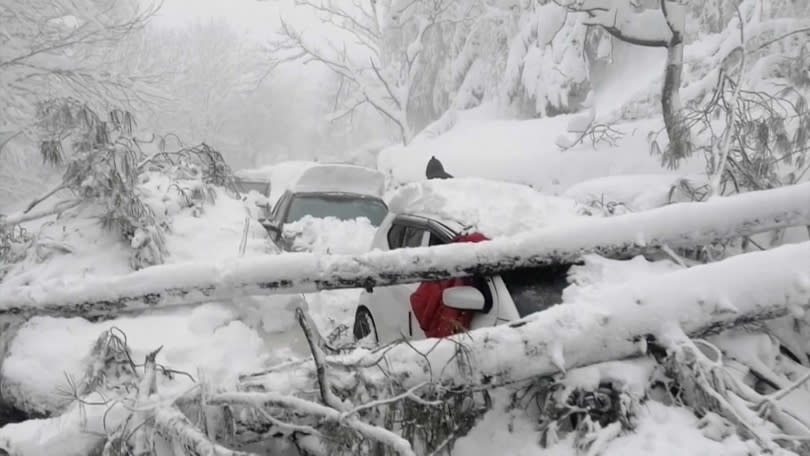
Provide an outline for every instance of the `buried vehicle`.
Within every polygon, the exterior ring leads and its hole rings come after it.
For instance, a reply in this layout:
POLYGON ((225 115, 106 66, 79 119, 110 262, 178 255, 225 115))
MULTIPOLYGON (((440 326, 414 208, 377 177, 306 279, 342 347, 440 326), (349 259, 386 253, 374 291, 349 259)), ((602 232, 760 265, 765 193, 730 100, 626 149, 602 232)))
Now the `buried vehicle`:
MULTIPOLYGON (((561 302, 563 289, 568 286, 567 274, 571 264, 555 264, 512 270, 492 277, 476 277, 418 284, 403 284, 376 288, 362 292, 356 309, 353 330, 355 339, 386 343, 399 339, 417 339, 449 335, 447 325, 459 323, 466 329, 492 326, 519 319, 561 302), (458 319, 454 321, 430 321, 436 319, 458 319)), ((476 242, 508 236, 549 225, 565 223, 582 217, 579 204, 571 200, 541 194, 526 186, 485 180, 465 179, 432 180, 406 185, 390 199, 390 212, 377 230, 372 245, 373 249, 385 250, 442 245, 453 242, 476 242)))
POLYGON ((265 175, 258 170, 240 170, 235 173, 235 185, 243 200, 250 201, 259 210, 255 217, 260 223, 264 223, 269 217, 271 213, 271 207, 269 200, 271 193, 271 182, 269 176, 265 175))
POLYGON ((362 219, 366 219, 372 227, 377 227, 383 221, 389 209, 382 198, 385 181, 384 175, 377 170, 353 165, 337 164, 314 165, 302 172, 300 176, 284 193, 276 203, 268 220, 262 223, 268 231, 272 240, 284 250, 294 250, 295 233, 285 232, 285 226, 307 219, 331 219, 346 222, 362 219))

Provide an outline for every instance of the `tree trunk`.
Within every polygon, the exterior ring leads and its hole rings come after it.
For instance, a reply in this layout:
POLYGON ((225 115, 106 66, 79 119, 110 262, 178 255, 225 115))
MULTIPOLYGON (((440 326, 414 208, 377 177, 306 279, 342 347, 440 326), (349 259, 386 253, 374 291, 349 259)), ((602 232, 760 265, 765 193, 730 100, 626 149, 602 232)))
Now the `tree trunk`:
MULTIPOLYGON (((671 37, 667 45, 667 59, 661 98, 663 119, 669 140, 668 159, 669 166, 675 169, 681 160, 691 155, 691 147, 689 131, 684 122, 680 94, 680 90, 683 65, 683 30, 684 24, 670 14, 665 0, 661 0, 661 9, 671 33, 671 37)), ((669 5, 669 9, 681 9, 680 5, 669 5)), ((674 14, 681 19, 683 14, 674 14)))
POLYGON ((520 267, 577 262, 583 254, 594 252, 610 257, 626 257, 667 247, 691 247, 791 226, 810 224, 810 183, 765 191, 748 193, 710 202, 676 204, 640 213, 608 218, 584 218, 578 222, 547 228, 515 237, 474 244, 460 244, 382 252, 374 251, 359 255, 319 255, 304 253, 286 254, 257 259, 237 259, 221 264, 198 263, 156 266, 119 277, 88 279, 66 283, 62 280, 0 290, 0 314, 79 316, 92 319, 107 319, 117 317, 122 313, 166 306, 191 304, 248 295, 278 294, 349 288, 367 288, 481 274, 489 275, 520 267))

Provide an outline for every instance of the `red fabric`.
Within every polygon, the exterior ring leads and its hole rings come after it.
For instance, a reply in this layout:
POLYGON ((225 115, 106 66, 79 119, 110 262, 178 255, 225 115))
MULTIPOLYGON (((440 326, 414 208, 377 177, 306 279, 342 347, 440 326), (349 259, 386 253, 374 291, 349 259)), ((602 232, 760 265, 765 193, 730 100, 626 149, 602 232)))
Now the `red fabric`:
MULTIPOLYGON (((456 278, 433 282, 423 282, 410 297, 411 306, 417 321, 427 337, 436 338, 445 337, 468 330, 473 316, 473 312, 454 309, 444 305, 442 301, 442 294, 445 289, 456 286, 462 286, 470 283, 465 279, 456 278)), ((458 236, 451 242, 479 242, 489 240, 484 235, 477 233, 458 236)))

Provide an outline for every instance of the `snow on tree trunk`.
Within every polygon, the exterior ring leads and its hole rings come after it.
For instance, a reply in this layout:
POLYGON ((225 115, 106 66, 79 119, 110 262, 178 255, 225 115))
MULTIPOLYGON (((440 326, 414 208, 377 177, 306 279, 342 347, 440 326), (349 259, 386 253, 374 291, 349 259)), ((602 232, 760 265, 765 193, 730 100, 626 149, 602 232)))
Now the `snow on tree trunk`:
POLYGON ((95 319, 111 318, 125 312, 165 306, 191 304, 246 295, 262 295, 348 288, 366 288, 474 275, 490 275, 519 267, 577 262, 583 254, 593 252, 612 257, 626 257, 663 248, 690 247, 786 227, 810 224, 810 183, 771 190, 744 194, 710 202, 677 204, 645 212, 609 218, 594 218, 536 231, 512 238, 499 239, 474 245, 450 245, 383 252, 374 251, 359 255, 288 254, 254 259, 235 259, 227 263, 159 265, 122 276, 69 282, 57 280, 0 290, 0 314, 79 316, 95 319))
POLYGON ((676 162, 688 156, 690 152, 689 133, 683 121, 682 108, 680 94, 681 78, 683 70, 683 56, 684 46, 683 39, 685 14, 682 6, 674 4, 667 6, 667 0, 661 0, 661 8, 672 35, 667 44, 667 59, 661 98, 662 110, 665 126, 669 140, 669 153, 676 162))

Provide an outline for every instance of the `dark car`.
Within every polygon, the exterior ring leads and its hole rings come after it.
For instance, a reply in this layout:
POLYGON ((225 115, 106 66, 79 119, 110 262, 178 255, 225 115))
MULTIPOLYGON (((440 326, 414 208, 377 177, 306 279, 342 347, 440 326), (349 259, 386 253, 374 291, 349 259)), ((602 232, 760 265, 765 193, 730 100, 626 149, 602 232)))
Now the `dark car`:
POLYGON ((382 197, 384 186, 384 176, 376 170, 352 165, 331 165, 317 165, 304 171, 298 180, 280 197, 268 219, 264 225, 273 240, 283 249, 290 250, 292 241, 283 237, 284 225, 298 221, 307 216, 318 218, 332 217, 344 221, 357 219, 363 217, 368 219, 373 226, 378 227, 389 211, 382 197))

